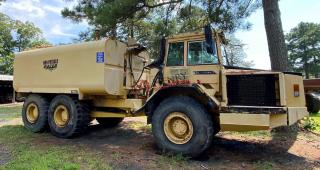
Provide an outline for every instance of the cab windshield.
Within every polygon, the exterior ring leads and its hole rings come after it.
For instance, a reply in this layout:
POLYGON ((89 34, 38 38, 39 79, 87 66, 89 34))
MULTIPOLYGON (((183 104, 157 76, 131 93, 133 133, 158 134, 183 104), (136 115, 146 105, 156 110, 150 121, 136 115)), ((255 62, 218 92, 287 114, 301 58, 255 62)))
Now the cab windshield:
MULTIPOLYGON (((206 42, 204 41, 193 41, 187 43, 187 65, 209 65, 218 64, 218 58, 217 53, 215 50, 213 54, 209 54, 206 49, 206 42)), ((185 42, 171 42, 173 43, 169 43, 169 49, 166 66, 183 66, 185 65, 184 60, 184 56, 185 42)))
POLYGON ((218 62, 217 52, 215 50, 213 55, 208 53, 207 52, 205 44, 207 42, 203 41, 197 41, 193 42, 188 42, 188 65, 204 65, 217 64, 218 62))

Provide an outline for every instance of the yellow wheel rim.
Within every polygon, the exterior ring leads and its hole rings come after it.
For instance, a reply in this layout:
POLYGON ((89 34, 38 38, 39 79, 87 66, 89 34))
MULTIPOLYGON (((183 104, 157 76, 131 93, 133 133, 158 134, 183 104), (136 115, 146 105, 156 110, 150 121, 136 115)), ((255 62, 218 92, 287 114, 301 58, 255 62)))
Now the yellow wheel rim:
POLYGON ((174 113, 170 113, 165 119, 164 124, 164 130, 165 134, 170 141, 176 144, 184 144, 188 142, 192 137, 193 133, 193 125, 190 119, 184 113, 178 112, 172 112, 174 113))
POLYGON ((54 120, 55 124, 59 127, 63 127, 66 126, 69 120, 69 114, 68 110, 65 106, 61 105, 57 107, 54 112, 54 120))
POLYGON ((30 103, 27 108, 26 113, 26 117, 28 121, 28 122, 32 123, 32 124, 36 122, 39 116, 39 113, 37 105, 33 103, 30 103))

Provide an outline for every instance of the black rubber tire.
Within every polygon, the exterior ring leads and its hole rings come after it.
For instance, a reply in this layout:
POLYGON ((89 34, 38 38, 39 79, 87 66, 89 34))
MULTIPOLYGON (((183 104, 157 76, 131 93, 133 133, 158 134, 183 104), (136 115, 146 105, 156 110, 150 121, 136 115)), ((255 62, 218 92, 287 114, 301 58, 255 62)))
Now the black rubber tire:
POLYGON ((320 109, 320 95, 316 93, 309 93, 307 94, 306 95, 306 102, 308 110, 311 113, 318 113, 320 109))
POLYGON ((217 114, 216 116, 212 116, 213 120, 212 118, 213 125, 213 129, 214 131, 213 136, 214 136, 218 133, 219 133, 221 129, 220 122, 220 118, 217 114))
POLYGON ((62 138, 70 138, 75 137, 86 132, 88 128, 88 126, 90 122, 90 110, 88 105, 84 102, 80 101, 76 98, 65 95, 57 95, 52 101, 49 108, 48 120, 50 129, 52 134, 55 136, 62 138), (53 119, 55 109, 61 105, 65 106, 68 110, 69 114, 69 119, 68 124, 63 127, 59 127, 54 121, 54 117, 53 119))
POLYGON ((22 110, 22 120, 26 128, 36 133, 45 131, 48 127, 48 113, 49 103, 47 99, 42 96, 36 94, 32 94, 28 96, 24 102, 22 110), (37 122, 32 123, 28 121, 26 114, 27 108, 31 103, 35 104, 38 108, 38 111, 39 115, 36 121, 37 122))
POLYGON ((156 142, 158 146, 163 152, 167 152, 176 154, 180 154, 194 158, 199 156, 208 149, 212 142, 214 133, 213 122, 211 117, 202 105, 195 100, 189 97, 183 96, 176 96, 164 100, 156 109, 153 115, 152 120, 152 131, 156 142), (173 112, 181 112, 187 115, 191 121, 193 125, 194 132, 192 137, 187 143, 183 144, 176 144, 170 141, 167 137, 164 132, 164 121, 167 116, 173 112))
POLYGON ((124 118, 96 118, 97 122, 102 126, 108 128, 116 127, 117 126, 122 122, 124 118))

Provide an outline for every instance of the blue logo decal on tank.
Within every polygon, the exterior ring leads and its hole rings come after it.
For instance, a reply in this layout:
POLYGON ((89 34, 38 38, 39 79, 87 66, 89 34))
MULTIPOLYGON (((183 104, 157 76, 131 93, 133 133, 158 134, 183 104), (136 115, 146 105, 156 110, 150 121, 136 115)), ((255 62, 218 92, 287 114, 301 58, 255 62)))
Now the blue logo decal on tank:
POLYGON ((96 63, 104 63, 104 52, 97 52, 96 55, 96 63))

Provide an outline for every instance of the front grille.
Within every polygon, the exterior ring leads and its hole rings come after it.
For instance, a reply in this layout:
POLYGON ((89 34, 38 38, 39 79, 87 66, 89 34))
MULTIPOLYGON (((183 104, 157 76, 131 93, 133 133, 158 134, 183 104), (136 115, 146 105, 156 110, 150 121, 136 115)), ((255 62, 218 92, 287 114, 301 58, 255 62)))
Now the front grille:
POLYGON ((276 75, 228 75, 227 78, 227 83, 228 105, 234 105, 255 106, 277 106, 279 101, 277 93, 278 79, 276 75))

